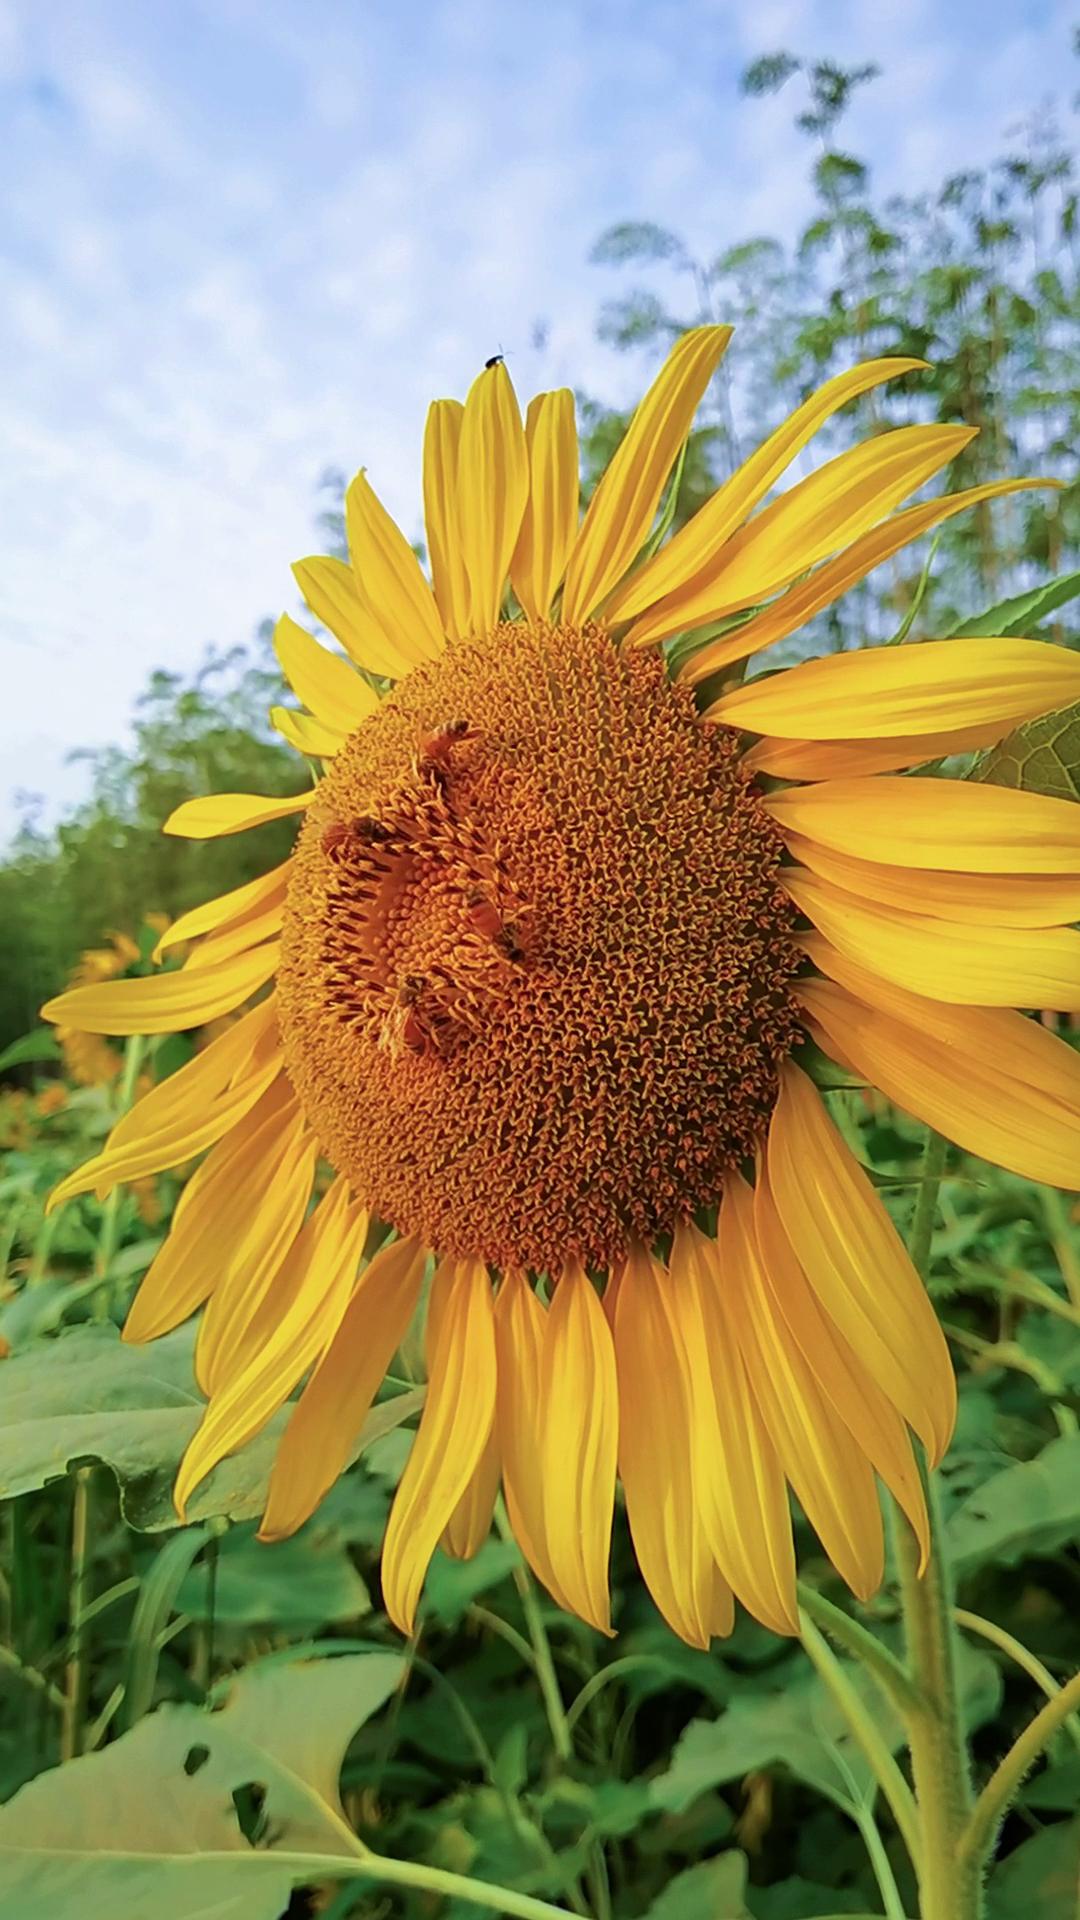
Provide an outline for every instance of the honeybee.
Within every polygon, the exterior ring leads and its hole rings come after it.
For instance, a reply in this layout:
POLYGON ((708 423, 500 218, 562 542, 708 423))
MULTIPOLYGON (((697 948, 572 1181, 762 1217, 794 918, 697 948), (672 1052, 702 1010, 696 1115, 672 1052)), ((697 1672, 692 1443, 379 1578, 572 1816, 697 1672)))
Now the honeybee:
POLYGON ((384 1041, 395 1054, 403 1048, 416 1055, 423 1055, 434 1046, 434 1039, 418 1005, 426 984, 424 976, 407 975, 397 989, 394 1006, 384 1032, 384 1041))
POLYGON ((357 838, 367 846, 383 844, 392 838, 392 831, 375 817, 370 815, 363 815, 356 819, 353 829, 357 838))
POLYGON ((392 838, 392 831, 372 816, 361 816, 351 822, 338 820, 330 822, 323 831, 320 842, 322 850, 328 857, 336 862, 346 857, 351 843, 357 843, 368 848, 385 843, 392 838))
POLYGON ((524 958, 524 951, 519 943, 515 929, 511 923, 505 921, 496 906, 481 889, 472 889, 466 897, 466 910, 470 925, 476 933, 496 946, 507 958, 516 963, 524 958))
POLYGON ((414 762, 415 772, 441 784, 450 770, 454 751, 476 737, 477 731, 467 719, 455 719, 436 731, 422 738, 414 762))

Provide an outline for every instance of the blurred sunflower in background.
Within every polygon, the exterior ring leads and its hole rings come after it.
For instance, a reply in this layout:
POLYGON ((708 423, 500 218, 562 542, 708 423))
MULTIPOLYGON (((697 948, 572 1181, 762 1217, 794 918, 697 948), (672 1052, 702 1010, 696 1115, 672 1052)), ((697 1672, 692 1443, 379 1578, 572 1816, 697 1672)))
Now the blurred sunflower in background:
POLYGON ((462 404, 433 404, 423 453, 429 579, 362 473, 345 497, 350 561, 313 557, 294 569, 305 600, 347 659, 286 617, 276 629, 279 660, 305 711, 274 710, 283 737, 323 767, 311 792, 285 800, 232 793, 185 802, 165 830, 199 839, 302 813, 295 854, 277 870, 182 917, 160 943, 193 942, 183 967, 154 979, 83 985, 49 1003, 45 1016, 83 1032, 114 1035, 189 1029, 264 997, 119 1122, 102 1152, 58 1188, 54 1201, 164 1168, 206 1151, 132 1308, 125 1337, 151 1339, 203 1306, 195 1368, 210 1403, 177 1480, 178 1509, 214 1464, 258 1431, 306 1376, 273 1470, 262 1533, 276 1539, 299 1527, 340 1472, 416 1309, 429 1259, 426 1403, 387 1527, 382 1573, 387 1610, 408 1631, 435 1544, 468 1556, 485 1540, 500 1482, 517 1542, 556 1601, 608 1630, 608 1554, 618 1474, 643 1575, 670 1625, 695 1645, 731 1629, 734 1596, 776 1631, 797 1630, 789 1485, 843 1578, 864 1598, 882 1578, 881 1477, 926 1545, 927 1520, 911 1434, 938 1460, 954 1425, 954 1378, 937 1318, 887 1213, 799 1061, 805 1038, 966 1149, 1033 1179, 1076 1186, 1080 1162, 1080 1064, 1064 1043, 1010 1007, 1080 1007, 1080 810, 1056 799, 905 770, 995 741, 1017 723, 1080 698, 1080 657, 1050 644, 1004 639, 934 641, 822 658, 739 684, 739 664, 800 627, 883 560, 952 513, 1024 482, 1000 482, 897 510, 968 443, 967 429, 919 424, 876 435, 774 496, 775 482, 838 407, 921 362, 877 359, 821 387, 674 536, 656 541, 661 498, 731 330, 706 326, 676 343, 580 520, 576 426, 570 391, 538 394, 523 423, 505 367, 487 367, 462 404), (309 1211, 320 1157, 337 1177, 309 1211))

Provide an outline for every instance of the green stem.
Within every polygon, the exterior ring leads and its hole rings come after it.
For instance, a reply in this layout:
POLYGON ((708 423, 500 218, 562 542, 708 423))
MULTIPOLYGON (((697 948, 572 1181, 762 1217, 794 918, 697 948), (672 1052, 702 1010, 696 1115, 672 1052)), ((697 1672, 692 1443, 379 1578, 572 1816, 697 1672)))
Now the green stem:
POLYGON ((85 1614, 89 1581, 89 1550, 91 1484, 92 1468, 80 1467, 74 1474, 69 1585, 69 1619, 70 1651, 66 1667, 60 1745, 61 1760, 74 1759, 80 1751, 87 1682, 87 1637, 85 1614))
MULTIPOLYGON (((920 1548, 913 1529, 898 1508, 894 1510, 894 1539, 909 1664, 919 1700, 909 1724, 909 1745, 922 1840, 919 1879, 921 1920, 979 1920, 983 1910, 979 1871, 961 1858, 960 1843, 972 1802, 969 1759, 959 1709, 955 1669, 956 1640, 950 1572, 943 1549, 943 1535, 934 1482, 927 1477, 927 1496, 930 1518, 930 1551, 926 1569, 920 1574, 920 1548)), ((909 1239, 911 1259, 923 1278, 927 1278, 938 1197, 945 1164, 946 1142, 930 1132, 909 1239)))
MULTIPOLYGON (((327 1880, 360 1880, 405 1887, 478 1906, 512 1920, 566 1920, 566 1909, 525 1894, 432 1866, 372 1853, 345 1827, 341 1836, 349 1842, 348 1855, 272 1849, 250 1855, 249 1875, 255 1887, 261 1861, 269 1869, 289 1871, 295 1887, 327 1880)), ((147 1855, 126 1850, 107 1848, 95 1851, 95 1861, 145 1863, 147 1855)), ((168 1860, 189 1861, 190 1853, 163 1856, 168 1860)))
POLYGON ((667 1663, 658 1656, 641 1654, 624 1656, 602 1667, 584 1684, 567 1713, 568 1726, 572 1731, 587 1708, 610 1683, 629 1672, 649 1668, 667 1670, 667 1663))
POLYGON ((888 1920, 906 1920, 905 1910, 886 1850, 871 1807, 861 1805, 852 1807, 853 1817, 866 1846, 888 1920))
POLYGON ((1027 1773, 1058 1730, 1080 1705, 1080 1674, 1077 1674, 1049 1700, 1011 1747, 985 1785, 960 1837, 959 1854, 965 1870, 977 1880, 993 1846, 1001 1822, 1027 1773))
MULTIPOLYGON (((954 1608, 954 1618, 961 1627, 983 1638, 1008 1655, 1035 1683, 1050 1701, 1056 1699, 1064 1689, 1039 1659, 1022 1643, 1004 1629, 978 1615, 961 1608, 954 1608)), ((1069 1714, 1063 1725, 1074 1745, 1080 1749, 1080 1719, 1074 1714, 1069 1714)))
POLYGON ((920 1867, 921 1845, 918 1815, 912 1794, 894 1758, 861 1697, 814 1624, 803 1610, 800 1614, 801 1638, 807 1653, 825 1686, 840 1710, 888 1803, 916 1870, 920 1867))
MULTIPOLYGON (((549 1641, 534 1587, 526 1568, 519 1564, 513 1575, 521 1603, 535 1662, 535 1667, 556 1755, 563 1765, 573 1756, 573 1740, 555 1670, 549 1641)), ((512 1541, 513 1533, 501 1498, 497 1503, 495 1516, 497 1529, 504 1540, 512 1541)))
POLYGON ((905 1723, 920 1704, 918 1694, 902 1662, 874 1635, 853 1618, 801 1580, 798 1584, 798 1596, 801 1607, 827 1635, 871 1673, 905 1723))

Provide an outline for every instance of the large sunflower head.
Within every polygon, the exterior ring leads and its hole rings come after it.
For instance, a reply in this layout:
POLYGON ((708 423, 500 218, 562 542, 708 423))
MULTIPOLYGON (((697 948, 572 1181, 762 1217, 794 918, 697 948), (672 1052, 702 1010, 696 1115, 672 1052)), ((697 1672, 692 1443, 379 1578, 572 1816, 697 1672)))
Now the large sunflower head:
POLYGON ((581 518, 573 396, 539 394, 522 422, 505 367, 487 366, 466 399, 433 404, 423 457, 429 577, 361 474, 345 497, 350 559, 308 558, 294 569, 306 601, 341 653, 286 617, 276 630, 280 663, 305 710, 274 709, 279 731, 317 766, 313 789, 288 800, 229 794, 186 802, 166 830, 204 838, 295 811, 305 816, 287 864, 178 920, 161 943, 193 942, 183 967, 155 979, 77 988, 46 1007, 47 1016, 95 1033, 174 1031, 254 1003, 197 1058, 145 1097, 55 1199, 204 1155, 132 1308, 125 1336, 147 1340, 203 1307, 195 1364, 210 1404, 178 1477, 177 1503, 305 1382, 276 1459, 262 1531, 274 1538, 296 1529, 340 1472, 416 1309, 427 1267, 427 1400, 387 1528, 382 1577, 387 1610, 409 1629, 435 1544, 467 1556, 486 1538, 500 1483, 520 1548, 557 1601, 608 1629, 607 1559, 618 1476, 643 1574, 669 1623, 698 1645, 731 1627, 734 1595, 779 1632, 797 1627, 789 1485, 842 1576, 863 1596, 881 1579, 880 1477, 925 1542, 926 1518, 910 1434, 937 1459, 952 1432, 954 1381, 936 1318, 887 1213, 800 1063, 806 1038, 918 1117, 1027 1177, 1076 1185, 1080 1067, 1066 1046, 1011 1007, 1080 1005, 1080 812, 1063 802, 909 771, 995 739, 1018 722, 1080 697, 1080 658, 1054 646, 993 638, 868 649, 745 680, 741 664, 795 630, 918 534, 1008 482, 899 509, 970 437, 935 424, 883 432, 776 493, 789 464, 840 405, 919 363, 880 359, 836 378, 808 399, 673 537, 656 540, 660 502, 730 330, 707 326, 679 340, 581 518), (312 1208, 318 1161, 335 1176, 312 1208))

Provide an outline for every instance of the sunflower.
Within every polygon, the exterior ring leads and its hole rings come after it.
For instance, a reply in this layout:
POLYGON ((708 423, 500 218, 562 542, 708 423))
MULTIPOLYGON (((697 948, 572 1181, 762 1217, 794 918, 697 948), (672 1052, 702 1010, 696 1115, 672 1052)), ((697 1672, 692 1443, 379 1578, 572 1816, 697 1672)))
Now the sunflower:
POLYGON ((178 1510, 215 1463, 253 1436, 305 1381, 276 1455, 261 1532, 275 1540, 299 1527, 343 1468, 435 1266, 426 1301, 427 1398, 388 1523, 381 1570, 387 1611, 409 1631, 434 1547, 468 1557, 487 1536, 499 1484, 520 1549, 557 1603, 609 1631, 608 1557, 618 1476, 643 1577, 672 1628, 695 1645, 731 1629, 734 1597, 777 1632, 797 1629, 790 1487, 842 1577, 864 1598, 882 1579, 881 1480, 926 1546, 927 1521, 912 1435, 938 1460, 954 1427, 955 1379, 939 1324, 893 1224, 802 1065, 806 1039, 963 1147, 1037 1181, 1078 1184, 1080 1064, 1065 1044, 1012 1007, 1080 1008, 1080 808, 1055 799, 909 771, 1080 697, 1080 656, 1046 643, 992 638, 872 648, 741 681, 738 670, 928 528, 1018 482, 984 486, 899 509, 969 441, 967 429, 919 424, 879 433, 777 494, 782 473, 840 405, 923 363, 880 358, 828 381, 672 537, 656 540, 662 495, 731 330, 705 326, 676 343, 581 518, 574 405, 569 390, 538 394, 522 421, 505 367, 486 367, 463 403, 435 401, 425 430, 424 497, 431 580, 361 472, 345 496, 349 559, 309 558, 294 568, 302 594, 343 655, 283 617, 276 651, 304 711, 274 710, 280 733, 321 768, 313 789, 288 799, 229 794, 186 801, 165 830, 198 839, 302 814, 295 852, 283 866, 177 920, 161 943, 193 942, 183 967, 157 978, 78 988, 46 1006, 46 1017, 108 1035, 184 1029, 254 1002, 207 1050, 143 1098, 56 1200, 204 1155, 129 1314, 127 1339, 152 1339, 203 1307, 195 1366, 209 1406, 178 1473, 178 1510), (312 1208, 318 1161, 335 1177, 312 1208))

